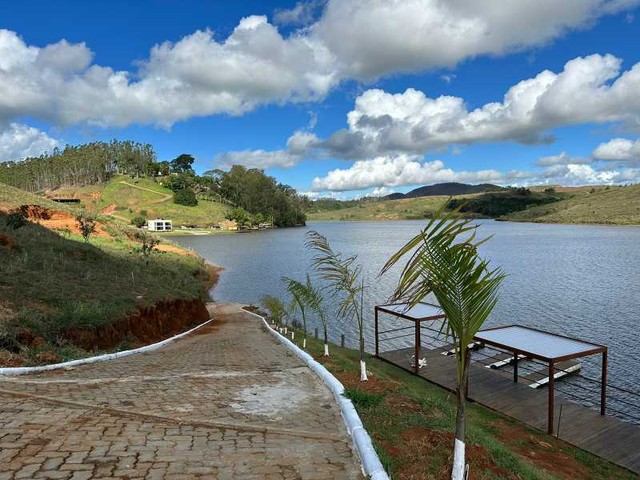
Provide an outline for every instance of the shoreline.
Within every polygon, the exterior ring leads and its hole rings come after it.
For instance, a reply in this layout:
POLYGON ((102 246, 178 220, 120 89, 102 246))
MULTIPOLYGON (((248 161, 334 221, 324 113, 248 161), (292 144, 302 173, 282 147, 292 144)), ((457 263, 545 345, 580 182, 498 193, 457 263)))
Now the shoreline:
MULTIPOLYGON (((549 222, 533 221, 515 220, 484 217, 471 217, 472 220, 489 220, 502 223, 527 224, 544 225, 573 226, 582 226, 615 227, 621 227, 640 228, 640 223, 636 224, 602 223, 569 223, 549 222)), ((430 220, 429 218, 419 219, 351 219, 347 220, 333 219, 317 219, 311 218, 307 220, 310 223, 362 223, 369 222, 382 223, 405 222, 413 221, 417 222, 430 220)))

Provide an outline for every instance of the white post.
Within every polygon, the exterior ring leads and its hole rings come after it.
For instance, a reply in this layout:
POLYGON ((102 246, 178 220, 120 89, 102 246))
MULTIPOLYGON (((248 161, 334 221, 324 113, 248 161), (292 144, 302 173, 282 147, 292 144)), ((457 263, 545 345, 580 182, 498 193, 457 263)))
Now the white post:
POLYGON ((291 331, 291 339, 294 340, 295 338, 295 332, 293 331, 291 331))
POLYGON ((451 480, 464 480, 465 474, 465 443, 458 439, 455 439, 454 448, 454 455, 452 473, 451 480))
POLYGON ((306 338, 304 338, 303 341, 303 349, 306 349, 306 338))
POLYGON ((324 356, 329 356, 329 347, 327 343, 325 343, 324 346, 324 356))
POLYGON ((366 365, 364 361, 362 359, 360 362, 360 380, 363 381, 368 381, 366 369, 366 365))

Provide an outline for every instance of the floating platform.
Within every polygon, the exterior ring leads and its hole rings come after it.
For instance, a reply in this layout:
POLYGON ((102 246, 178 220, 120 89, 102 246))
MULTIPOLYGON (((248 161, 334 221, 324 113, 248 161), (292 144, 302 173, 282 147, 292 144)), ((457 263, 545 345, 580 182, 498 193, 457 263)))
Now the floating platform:
MULTIPOLYGON (((540 370, 521 377, 520 378, 522 382, 532 388, 536 389, 548 384, 549 380, 549 372, 547 367, 540 370)), ((555 367, 554 379, 560 379, 572 374, 580 371, 581 367, 581 363, 573 360, 558 363, 555 367)))

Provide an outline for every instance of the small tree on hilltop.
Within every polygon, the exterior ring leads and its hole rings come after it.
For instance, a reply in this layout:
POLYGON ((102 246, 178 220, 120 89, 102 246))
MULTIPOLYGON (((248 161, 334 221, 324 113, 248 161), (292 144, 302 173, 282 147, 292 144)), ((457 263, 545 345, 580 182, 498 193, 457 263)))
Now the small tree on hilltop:
POLYGON ((77 225, 85 242, 89 243, 89 238, 91 234, 95 232, 96 228, 96 222, 94 218, 86 214, 79 214, 76 218, 77 225))

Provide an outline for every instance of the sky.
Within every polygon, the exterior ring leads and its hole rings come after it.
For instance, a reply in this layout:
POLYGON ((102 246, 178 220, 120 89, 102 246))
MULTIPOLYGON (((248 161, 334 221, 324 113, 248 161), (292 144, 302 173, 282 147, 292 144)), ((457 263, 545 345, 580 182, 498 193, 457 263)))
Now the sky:
POLYGON ((30 1, 12 2, 0 0, 0 161, 16 161, 64 146, 117 138, 153 144, 160 160, 170 160, 183 153, 193 154, 197 173, 238 164, 260 169, 312 197, 354 198, 408 191, 418 186, 451 181, 508 185, 557 185, 624 184, 640 182, 640 0, 408 0, 206 1, 192 0, 30 1))

